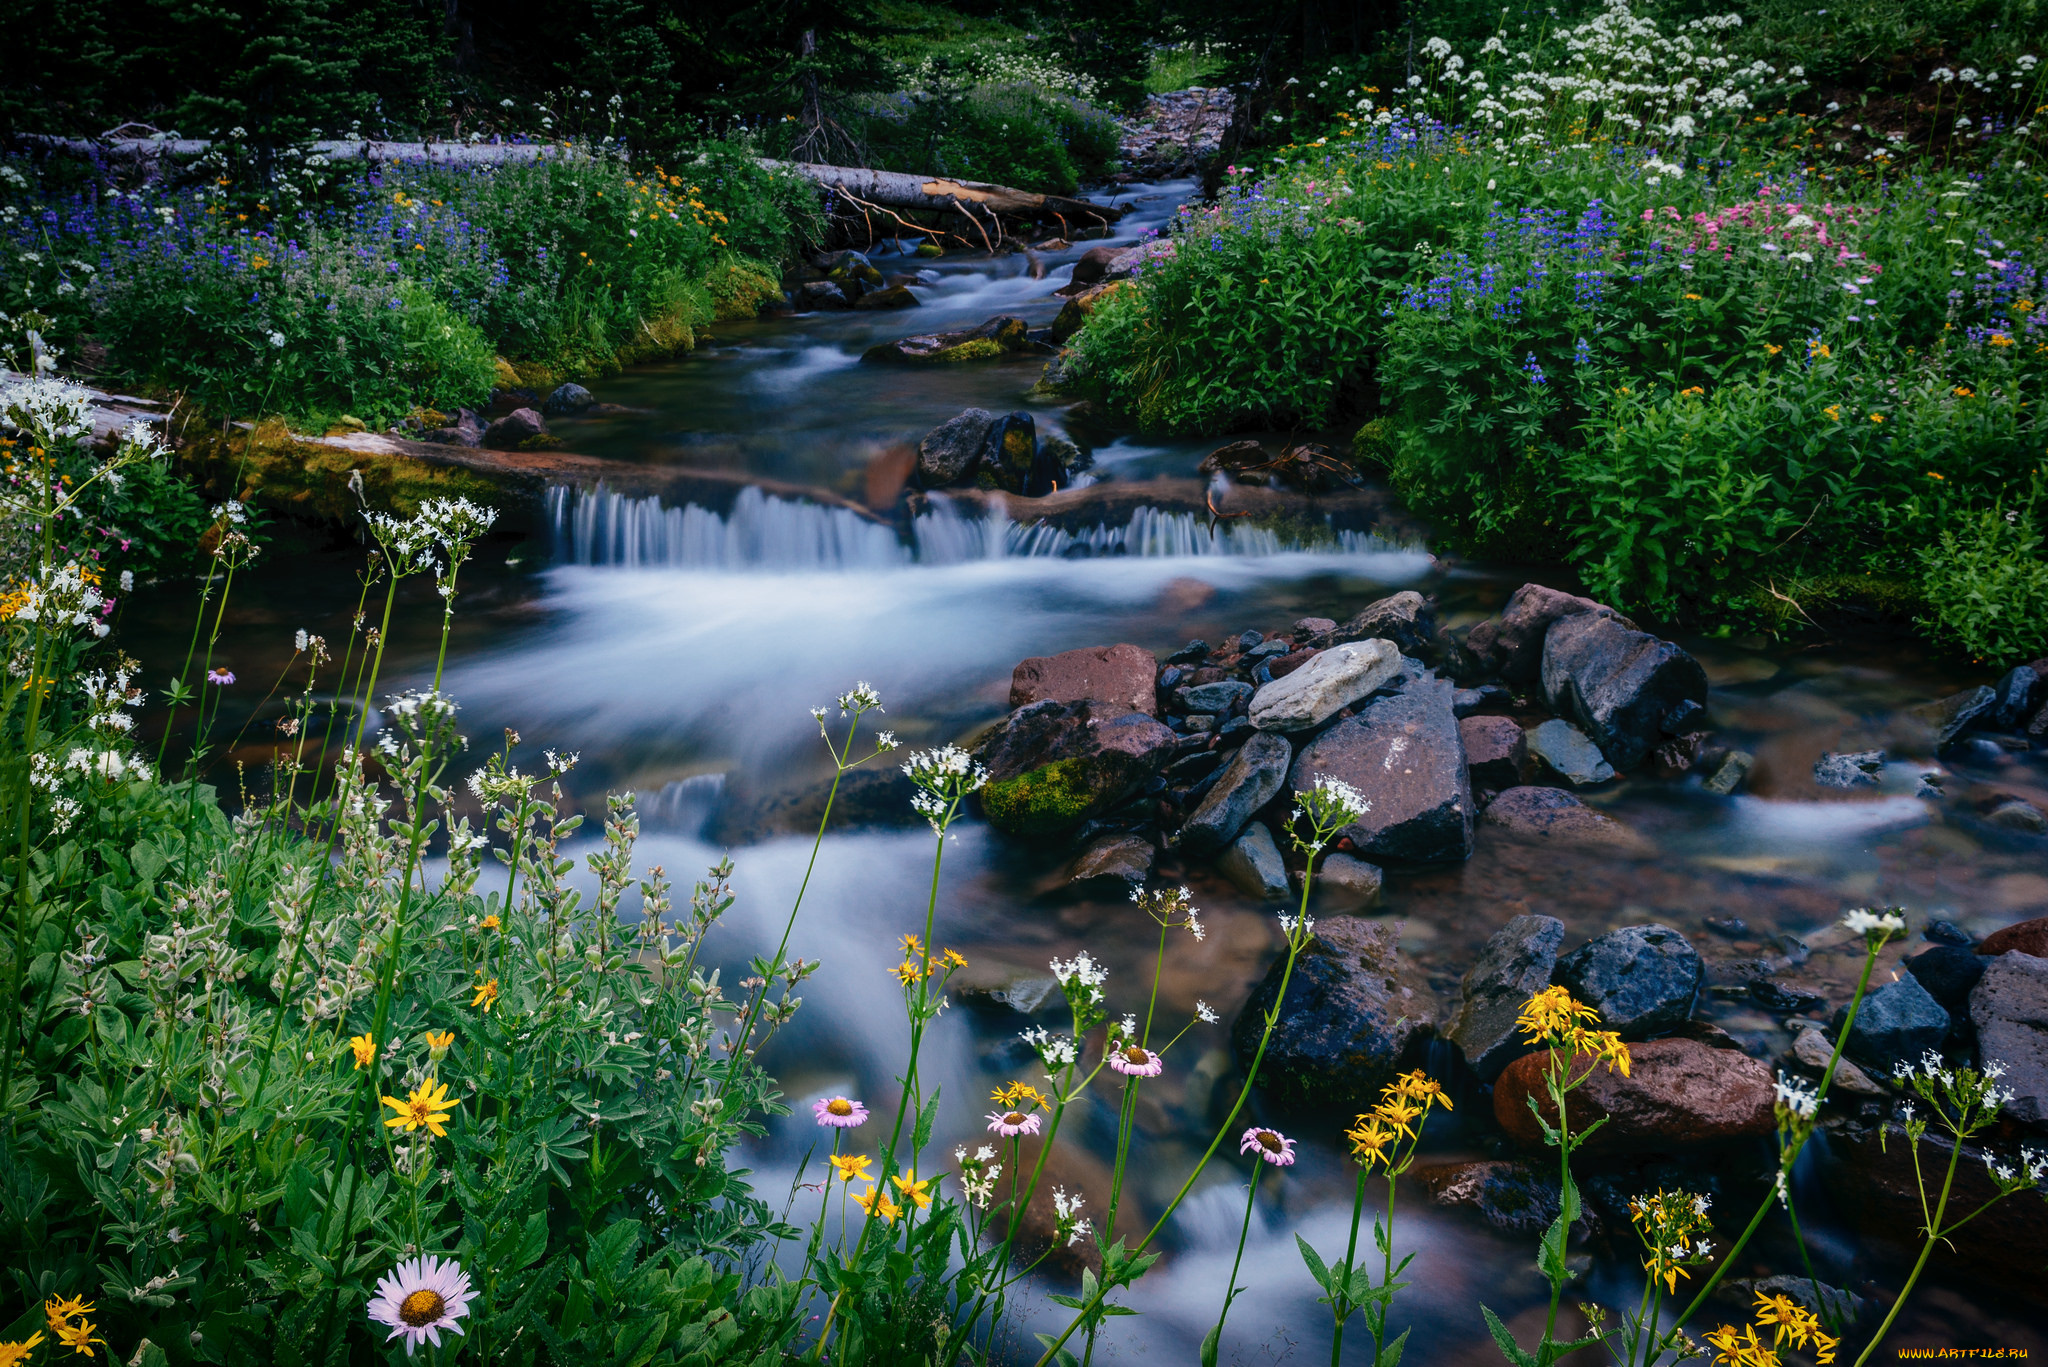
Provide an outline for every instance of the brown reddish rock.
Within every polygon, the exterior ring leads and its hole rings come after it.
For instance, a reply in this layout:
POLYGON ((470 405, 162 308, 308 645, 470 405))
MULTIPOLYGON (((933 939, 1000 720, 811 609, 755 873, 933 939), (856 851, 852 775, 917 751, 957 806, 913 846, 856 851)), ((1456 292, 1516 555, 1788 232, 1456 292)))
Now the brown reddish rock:
POLYGON ((1522 727, 1510 717, 1481 715, 1460 718, 1458 726, 1474 788, 1506 790, 1520 782, 1522 767, 1526 759, 1526 743, 1522 727))
POLYGON ((1526 1160, 1482 1160, 1422 1167, 1416 1172, 1438 1206, 1472 1208, 1498 1229, 1518 1233, 1540 1233, 1556 1219, 1560 1209, 1560 1183, 1554 1164, 1540 1166, 1526 1160))
POLYGON ((1472 853, 1473 803, 1448 680, 1413 679, 1401 692, 1371 696, 1359 704, 1356 714, 1323 732, 1297 755, 1289 782, 1297 793, 1313 788, 1325 776, 1349 783, 1371 803, 1369 812, 1342 831, 1360 855, 1374 861, 1431 862, 1467 859, 1472 853))
POLYGON ((1499 618, 1484 620, 1471 628, 1463 644, 1484 668, 1494 671, 1510 681, 1533 684, 1539 678, 1545 637, 1552 624, 1563 617, 1591 613, 1619 619, 1621 614, 1597 602, 1531 583, 1524 585, 1512 595, 1499 618))
POLYGON ((1604 845, 1623 853, 1652 854, 1655 847, 1636 831, 1587 806, 1570 793, 1551 787, 1524 786, 1510 788, 1498 794, 1486 808, 1481 822, 1523 839, 1557 844, 1604 845))
POLYGON ((1312 648, 1303 648, 1272 661, 1270 665, 1271 676, 1275 679, 1285 677, 1301 667, 1317 656, 1321 652, 1312 648))
POLYGON ((1119 644, 1111 646, 1077 649, 1050 656, 1026 658, 1013 671, 1009 703, 1013 709, 1042 701, 1073 703, 1085 701, 1097 704, 1096 715, 1103 716, 1113 711, 1138 711, 1152 716, 1155 711, 1157 662, 1151 653, 1133 644, 1119 644))
MULTIPOLYGON (((1773 1133, 1774 1078, 1769 1066, 1738 1051, 1687 1038, 1666 1038, 1630 1045, 1631 1069, 1627 1078, 1584 1055, 1574 1061, 1573 1076, 1593 1067, 1593 1074, 1567 1098, 1571 1127, 1578 1133, 1605 1117, 1607 1122, 1587 1140, 1587 1149, 1605 1151, 1659 1149, 1773 1133)), ((1493 1093, 1496 1119, 1515 1141, 1534 1148, 1543 1145, 1543 1135, 1527 1103, 1535 1095, 1545 1119, 1555 1125, 1557 1116, 1541 1081, 1550 1055, 1541 1051, 1515 1060, 1503 1071, 1493 1093)))
POLYGON ((1986 937, 1976 948, 1978 955, 1993 956, 2016 952, 2048 959, 2048 917, 2037 917, 2004 928, 1986 937))

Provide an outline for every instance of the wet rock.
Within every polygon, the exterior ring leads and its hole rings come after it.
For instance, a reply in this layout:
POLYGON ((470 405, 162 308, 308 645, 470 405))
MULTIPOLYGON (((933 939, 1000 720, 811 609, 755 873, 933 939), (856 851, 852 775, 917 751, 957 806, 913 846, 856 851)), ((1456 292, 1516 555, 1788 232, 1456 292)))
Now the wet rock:
POLYGON ((1611 846, 1630 853, 1650 853, 1654 848, 1642 836, 1621 823, 1589 807, 1569 793, 1552 787, 1525 786, 1508 789, 1496 795, 1483 812, 1482 823, 1521 838, 1562 844, 1611 846))
POLYGON ((1706 751, 1712 733, 1704 731, 1694 731, 1669 738, 1656 747, 1651 756, 1651 766, 1654 773, 1660 778, 1673 778, 1691 771, 1706 751))
POLYGON ((1520 725, 1511 718, 1498 716, 1472 716, 1459 719, 1458 727, 1474 789, 1502 790, 1518 785, 1527 755, 1525 737, 1520 725))
POLYGON ((1539 679, 1546 634, 1555 622, 1567 616, 1593 614, 1625 621, 1614 610, 1596 602, 1531 583, 1524 585, 1511 596, 1500 617, 1480 622, 1467 633, 1463 644, 1481 668, 1496 673, 1513 683, 1534 683, 1539 679))
POLYGON ((1881 1144, 1877 1125, 1829 1124, 1826 1145, 1816 1145, 1825 1191, 1864 1246, 1879 1245, 1909 1258, 1920 1249, 1925 1218, 1920 1184, 1924 1176, 1938 1192, 1942 1174, 1954 1170, 1948 1210, 1960 1213, 1986 1209, 1944 1239, 1939 1256, 1945 1266, 1969 1277, 1982 1295, 1987 1283, 2039 1303, 2041 1264, 2048 1259, 2048 1203, 2029 1195, 2001 1200, 1988 1172, 1987 1159, 2010 1165, 2015 1156, 2011 1141, 1964 1145, 1961 1155, 1939 1126, 1930 1126, 1916 1148, 1900 1125, 1888 1124, 1881 1144))
POLYGON ((1829 999, 1820 993, 1789 985, 1767 978, 1760 978, 1749 983, 1747 989, 1749 998, 1764 1009, 1779 1013, 1800 1013, 1824 1010, 1829 999))
MULTIPOLYGON (((1318 922, 1314 939, 1298 958, 1257 1083, 1278 1107, 1348 1117, 1376 1103, 1380 1090, 1398 1070, 1417 1065, 1433 1032, 1437 1009, 1422 976, 1398 954, 1399 923, 1340 917, 1318 922)), ((1285 959, 1276 961, 1237 1017, 1231 1036, 1238 1065, 1247 1068, 1257 1049, 1266 1014, 1277 1000, 1285 959)))
POLYGON ((1249 896, 1269 901, 1285 899, 1289 892, 1289 879, 1281 854, 1270 830, 1263 823, 1251 823, 1226 847, 1216 861, 1217 868, 1233 885, 1249 896))
POLYGON ((1825 752, 1813 767, 1814 779, 1820 786, 1844 789, 1880 785, 1885 753, 1881 749, 1861 752, 1825 752))
MULTIPOLYGON (((1951 1016, 1914 976, 1909 974, 1868 993, 1862 1002, 1843 1051, 1881 1077, 1890 1077, 1899 1063, 1910 1061, 1917 1063, 1925 1051, 1940 1049, 1951 1028, 1951 1016)), ((1846 1003, 1834 1013, 1831 1028, 1839 1035, 1848 1010, 1846 1003)))
MULTIPOLYGON (((1199 462, 1196 468, 1197 476, 1212 480, 1219 473, 1238 481, 1248 480, 1246 472, 1266 465, 1272 458, 1259 441, 1248 439, 1229 443, 1212 451, 1199 462)), ((1264 482, 1253 478, 1250 482, 1264 482)))
POLYGON ((1307 642, 1321 635, 1335 630, 1337 623, 1332 619, 1312 616, 1299 619, 1293 624, 1292 630, 1296 641, 1307 642))
POLYGON ((1130 885, 1142 884, 1150 873, 1157 850, 1152 841, 1136 835, 1104 835, 1093 841, 1071 865, 1065 880, 1069 887, 1104 883, 1130 885))
POLYGON ((1903 960, 1903 965, 1930 995, 1953 1016, 1967 1010, 1970 993, 1984 973, 1987 960, 1963 946, 1936 945, 1903 960))
MULTIPOLYGON (((1325 856, 1317 866, 1311 909, 1316 914, 1362 913, 1378 904, 1383 886, 1384 872, 1375 865, 1342 853, 1332 853, 1325 856)), ((1298 890, 1299 875, 1293 880, 1298 890)))
POLYGON ((2008 926, 1985 937, 1976 947, 1976 953, 1985 956, 1994 956, 2017 952, 2040 958, 2048 958, 2048 917, 2038 917, 2008 926))
POLYGON ((1719 918, 1710 916, 1705 918, 1703 923, 1710 931, 1729 939, 1740 939, 1748 937, 1750 930, 1745 921, 1739 918, 1719 918))
MULTIPOLYGON (((1824 1074, 1834 1051, 1825 1031, 1815 1027, 1798 1030, 1792 1050, 1792 1058, 1816 1074, 1824 1074)), ((1888 1096, 1886 1089, 1874 1080, 1851 1060, 1845 1056, 1836 1062, 1831 1089, 1838 1089, 1859 1096, 1888 1096)))
POLYGON ((978 757, 991 774, 979 798, 991 824, 1011 834, 1038 835, 1069 829, 1105 811, 1138 790, 1163 767, 1179 740, 1172 730, 1140 712, 1126 712, 1102 718, 1089 703, 1068 704, 1047 701, 1020 708, 979 746, 978 757))
POLYGON ((1934 728, 1936 749, 1945 748, 1973 726, 1988 725, 1997 706, 1998 695, 1990 686, 1980 686, 1951 695, 1931 704, 1915 709, 1915 713, 1934 728))
POLYGON ((1116 711, 1134 711, 1152 715, 1156 705, 1154 678, 1157 665, 1151 653, 1133 644, 1117 644, 1112 646, 1076 649, 1045 657, 1028 657, 1013 669, 1009 700, 1012 709, 1047 700, 1066 703, 1087 701, 1098 704, 1094 715, 1104 716, 1116 711))
POLYGON ((1507 688, 1496 684, 1485 684, 1475 688, 1461 688, 1456 690, 1453 696, 1453 713, 1461 719, 1474 715, 1487 708, 1508 706, 1513 694, 1507 688))
POLYGON ((1100 282, 1126 249, 1108 244, 1089 248, 1074 264, 1069 285, 1058 292, 1071 295, 1100 282))
POLYGON ((1227 714, 1236 704, 1251 699, 1254 691, 1251 685, 1237 680, 1218 680, 1212 682, 1184 687, 1176 692, 1176 700, 1180 707, 1190 713, 1227 714))
POLYGON ((864 362, 918 364, 951 364, 990 359, 1030 349, 1028 324, 1018 316, 998 316, 969 329, 911 336, 871 347, 861 356, 864 362))
POLYGON ((956 972, 948 981, 948 993, 971 1006, 1003 1013, 1014 1012, 1028 1017, 1063 1003, 1057 980, 1041 971, 1001 964, 977 957, 968 968, 956 972))
POLYGON ((1692 729, 1690 723, 1705 706, 1708 682, 1700 664, 1679 647, 1605 616, 1582 613, 1558 619, 1546 633, 1541 666, 1542 688, 1552 708, 1584 729, 1619 772, 1640 764, 1666 735, 1692 729))
POLYGON ((1534 1234, 1543 1232, 1557 1217, 1561 1207, 1559 1174, 1525 1160, 1484 1160, 1417 1169, 1417 1174, 1438 1206, 1473 1208, 1497 1229, 1514 1233, 1534 1234))
POLYGON ((891 287, 865 292, 852 305, 856 310, 871 311, 920 307, 920 301, 908 286, 899 284, 891 287))
POLYGON ((1755 763, 1755 756, 1743 750, 1729 750, 1702 780, 1702 789, 1719 796, 1729 796, 1736 792, 1746 780, 1755 763))
POLYGON ((1055 462, 1041 460, 1034 419, 1029 412, 1018 411, 999 417, 992 423, 984 445, 975 480, 978 486, 1033 497, 1049 493, 1062 474, 1055 462))
POLYGON ((1400 668, 1400 656, 1393 643, 1383 640, 1369 640, 1326 648, 1287 675, 1264 685, 1251 700, 1248 714, 1254 725, 1263 731, 1290 732, 1310 729, 1389 682, 1400 668))
POLYGON ((1208 857, 1231 845, 1255 812, 1271 801, 1285 784, 1293 753, 1290 743, 1282 737, 1258 731, 1236 750, 1225 770, 1181 827, 1181 848, 1192 858, 1208 857))
POLYGON ((2023 799, 2011 798, 1998 804, 1985 814, 1985 820, 1990 824, 2005 829, 2031 834, 2048 834, 2048 815, 2035 805, 2023 799))
POLYGON ((596 404, 595 396, 586 388, 573 382, 560 385, 547 397, 540 412, 547 417, 574 415, 582 413, 596 404))
POLYGON ((1339 721, 1301 751, 1294 764, 1289 783, 1296 792, 1306 791, 1326 776, 1351 784, 1371 803, 1370 811, 1342 832, 1362 856, 1384 860, 1423 862, 1467 859, 1472 852, 1473 806, 1463 750, 1450 706, 1451 684, 1432 678, 1414 681, 1401 692, 1368 698, 1353 717, 1339 721))
POLYGON ((1755 1296, 1785 1296, 1813 1314, 1838 1324, 1853 1324, 1866 1312, 1877 1307, 1876 1302, 1801 1275, 1781 1274, 1758 1279, 1736 1278, 1725 1283, 1728 1289, 1743 1301, 1753 1303, 1755 1296))
POLYGON ((798 310, 841 310, 850 308, 853 302, 840 284, 829 280, 806 281, 795 290, 793 302, 798 310))
POLYGON ((1526 734, 1526 752, 1537 777, 1576 788, 1593 786, 1614 779, 1616 772, 1603 753, 1584 732, 1567 721, 1554 718, 1540 724, 1526 734))
POLYGON ((456 445, 473 448, 481 445, 484 432, 484 423, 472 409, 458 408, 453 421, 450 425, 421 432, 419 439, 424 442, 447 445, 456 445))
POLYGON ((1435 613, 1420 592, 1407 590, 1376 601, 1314 643, 1323 646, 1375 639, 1391 640, 1400 650, 1411 653, 1419 650, 1432 639, 1436 630, 1435 613))
POLYGON ((918 445, 916 473, 920 487, 939 488, 964 482, 971 476, 986 444, 995 416, 985 409, 969 408, 926 434, 918 445))
POLYGON ((1999 1082, 2015 1094, 2003 1113, 2026 1125, 2048 1128, 2048 960, 2023 953, 2010 953, 1988 960, 1982 977, 1969 995, 1969 1014, 1976 1031, 1980 1064, 2003 1064, 2005 1071, 1999 1082))
POLYGON ((1932 943, 1960 946, 1967 948, 1975 946, 1975 938, 1953 921, 1943 918, 1931 918, 1922 930, 1923 938, 1932 943))
POLYGON ((1554 980, 1600 1012, 1603 1025, 1631 1041, 1678 1028, 1689 1019, 1704 979, 1704 965, 1698 953, 1682 933, 1665 925, 1630 926, 1596 938, 1557 962, 1554 980))
POLYGON ((1994 701, 1987 718, 1988 724, 1999 731, 2016 731, 2022 728, 2035 711, 2048 697, 2048 680, 2033 665, 2019 665, 2010 670, 1994 686, 1994 701))
POLYGON ((1461 982, 1459 1008, 1445 1033, 1481 1081, 1492 1082, 1508 1063, 1531 1050, 1515 1023, 1527 999, 1549 986, 1564 931, 1563 923, 1552 916, 1517 915, 1491 937, 1461 982))
POLYGON ((546 427, 541 415, 532 408, 519 408, 489 424, 483 433, 482 443, 485 447, 501 450, 516 450, 529 441, 546 435, 546 427))
MULTIPOLYGON (((1606 1152, 1669 1148, 1770 1134, 1775 1129, 1773 1075, 1768 1065, 1739 1051, 1688 1038, 1664 1038, 1630 1045, 1631 1065, 1627 1078, 1584 1055, 1574 1062, 1573 1075, 1591 1068, 1591 1075, 1566 1099, 1571 1127, 1578 1134, 1605 1117, 1606 1122, 1586 1140, 1586 1150, 1606 1152)), ((1494 1088, 1495 1118, 1510 1137, 1526 1147, 1541 1147, 1544 1138, 1528 1103, 1534 1096, 1545 1119, 1555 1126, 1558 1115, 1541 1081, 1549 1058, 1546 1053, 1525 1055, 1506 1066, 1494 1088)))

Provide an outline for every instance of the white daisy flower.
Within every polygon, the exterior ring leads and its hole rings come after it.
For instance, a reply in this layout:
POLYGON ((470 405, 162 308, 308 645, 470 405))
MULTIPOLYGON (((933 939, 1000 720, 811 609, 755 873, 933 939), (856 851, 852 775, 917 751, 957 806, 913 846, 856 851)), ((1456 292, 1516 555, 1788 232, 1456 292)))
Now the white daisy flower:
POLYGON ((369 1318, 392 1329, 387 1341, 403 1336, 409 1358, 423 1338, 438 1348, 442 1329, 457 1335, 464 1333, 458 1321, 467 1313, 472 1295, 469 1278, 454 1259, 423 1257, 399 1263, 393 1273, 379 1280, 376 1297, 368 1304, 369 1318))

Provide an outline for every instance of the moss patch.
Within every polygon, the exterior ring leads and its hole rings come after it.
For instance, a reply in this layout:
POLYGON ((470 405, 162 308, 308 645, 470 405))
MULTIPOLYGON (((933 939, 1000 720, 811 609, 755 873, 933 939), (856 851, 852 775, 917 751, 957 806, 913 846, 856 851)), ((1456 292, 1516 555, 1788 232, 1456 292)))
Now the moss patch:
POLYGON ((981 794, 984 811, 992 825, 1015 835, 1051 834, 1074 826, 1097 810, 1105 796, 1100 787, 1100 773, 1090 757, 1070 757, 1042 766, 1011 779, 987 785, 981 794))
POLYGON ((352 474, 361 473, 365 499, 371 508, 409 517, 428 498, 461 496, 498 506, 504 502, 505 490, 488 478, 470 471, 427 463, 402 456, 351 450, 317 443, 293 434, 282 420, 273 418, 258 424, 254 431, 235 429, 222 436, 218 429, 190 438, 180 452, 180 463, 218 497, 230 496, 303 519, 347 525, 357 522, 359 503, 349 486, 352 474))
POLYGON ((951 363, 997 358, 1005 353, 1005 348, 994 339, 982 338, 969 341, 934 353, 929 359, 936 362, 951 363))
POLYGON ((705 284, 714 306, 713 321, 745 320, 757 316, 763 303, 781 296, 780 282, 771 270, 760 263, 745 259, 736 259, 713 271, 707 276, 705 284))

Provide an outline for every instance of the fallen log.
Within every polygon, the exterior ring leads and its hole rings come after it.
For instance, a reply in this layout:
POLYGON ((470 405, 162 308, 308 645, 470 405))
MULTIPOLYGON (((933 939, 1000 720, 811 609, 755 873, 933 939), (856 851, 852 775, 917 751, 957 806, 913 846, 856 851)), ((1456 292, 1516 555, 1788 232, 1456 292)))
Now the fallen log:
POLYGON ((964 213, 978 222, 993 224, 1003 215, 1046 221, 1055 220, 1081 227, 1092 224, 1106 226, 1128 212, 1128 206, 1110 205, 1065 196, 1040 194, 1006 186, 934 176, 800 162, 764 161, 764 165, 793 172, 841 194, 857 204, 896 210, 947 214, 964 213))
MULTIPOLYGON (((332 162, 359 161, 378 163, 401 161, 475 165, 528 163, 546 158, 564 158, 582 155, 573 148, 559 143, 397 142, 366 140, 323 140, 309 144, 309 151, 332 162)), ((203 155, 212 145, 211 140, 161 137, 112 137, 97 139, 71 138, 40 134, 20 134, 17 140, 31 147, 85 157, 96 155, 111 161, 132 162, 192 159, 203 155)))

